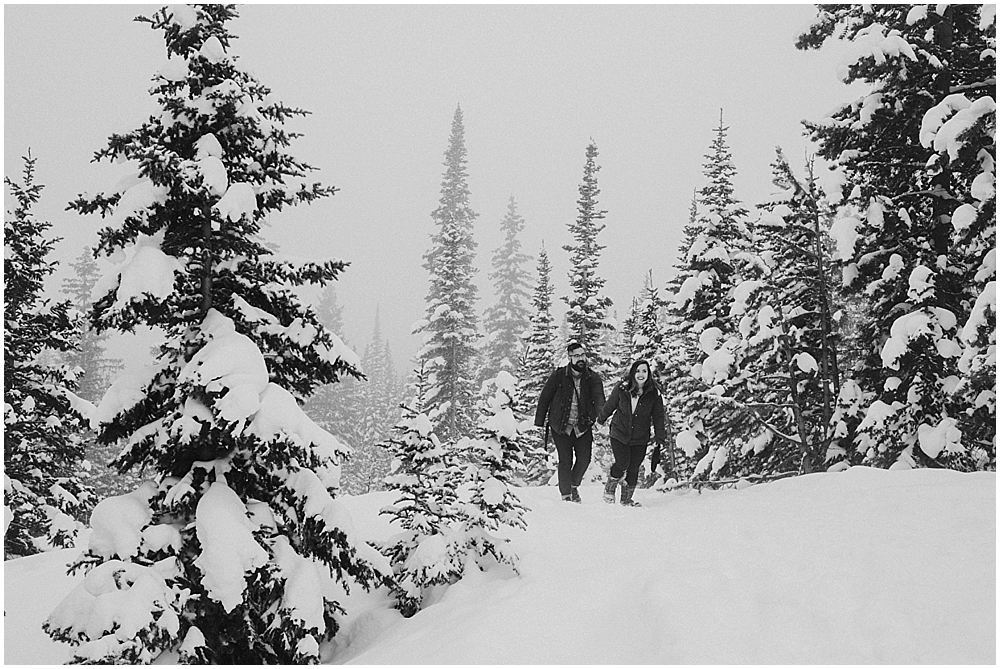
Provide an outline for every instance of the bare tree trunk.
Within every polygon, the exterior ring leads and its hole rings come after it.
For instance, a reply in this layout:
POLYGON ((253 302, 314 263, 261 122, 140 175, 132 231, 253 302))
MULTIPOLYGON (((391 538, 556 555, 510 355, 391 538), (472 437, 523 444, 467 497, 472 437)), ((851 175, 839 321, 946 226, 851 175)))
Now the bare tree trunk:
POLYGON ((808 431, 801 405, 801 401, 794 372, 795 364, 791 354, 790 337, 787 331, 787 323, 782 314, 781 320, 782 334, 780 338, 785 354, 786 362, 787 381, 791 398, 792 410, 799 439, 798 444, 801 460, 801 472, 806 473, 813 471, 813 457, 812 450, 808 441, 808 431))
POLYGON ((203 264, 201 282, 201 295, 202 299, 201 310, 201 316, 203 320, 212 306, 212 222, 210 213, 210 209, 205 208, 206 213, 202 225, 203 243, 202 260, 203 264))
MULTIPOLYGON (((829 287, 824 259, 819 207, 814 194, 815 190, 813 163, 810 162, 808 170, 810 193, 814 218, 815 255, 819 282, 818 286, 821 317, 821 379, 823 396, 822 427, 822 438, 819 443, 826 444, 830 435, 833 410, 833 395, 839 395, 839 370, 836 349, 832 341, 833 335, 831 329, 832 318, 831 313, 829 287)), ((821 453, 814 453, 818 461, 821 453)))

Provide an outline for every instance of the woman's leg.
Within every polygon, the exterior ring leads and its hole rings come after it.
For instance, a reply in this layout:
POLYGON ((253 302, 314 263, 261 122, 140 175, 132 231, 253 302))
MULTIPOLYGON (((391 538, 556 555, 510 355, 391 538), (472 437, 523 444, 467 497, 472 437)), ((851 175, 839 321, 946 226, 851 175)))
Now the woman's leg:
POLYGON ((630 447, 616 439, 612 438, 610 442, 614 460, 610 470, 610 478, 615 479, 620 479, 628 471, 630 464, 630 447))
MULTIPOLYGON (((629 486, 634 488, 637 484, 639 471, 647 448, 647 444, 645 444, 627 446, 628 454, 629 452, 625 474, 625 483, 629 486)), ((616 463, 617 461, 617 452, 616 454, 616 463)))

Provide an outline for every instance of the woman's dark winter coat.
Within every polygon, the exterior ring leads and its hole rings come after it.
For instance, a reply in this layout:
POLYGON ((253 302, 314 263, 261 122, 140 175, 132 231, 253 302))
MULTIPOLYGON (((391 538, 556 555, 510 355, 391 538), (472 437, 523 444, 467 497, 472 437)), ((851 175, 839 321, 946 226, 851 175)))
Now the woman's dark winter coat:
MULTIPOLYGON (((534 424, 538 427, 548 426, 553 430, 561 434, 566 434, 574 390, 574 384, 571 371, 568 365, 556 369, 549 377, 539 396, 534 424)), ((604 404, 605 399, 603 385, 600 375, 587 368, 581 374, 578 425, 585 430, 590 428, 597 419, 599 410, 604 404)))
POLYGON ((610 437, 626 445, 641 445, 649 443, 651 422, 655 433, 656 443, 663 443, 666 439, 664 407, 660 394, 653 383, 646 383, 635 409, 635 413, 632 412, 631 399, 627 384, 623 382, 615 386, 598 416, 598 422, 603 423, 613 414, 610 429, 610 437))

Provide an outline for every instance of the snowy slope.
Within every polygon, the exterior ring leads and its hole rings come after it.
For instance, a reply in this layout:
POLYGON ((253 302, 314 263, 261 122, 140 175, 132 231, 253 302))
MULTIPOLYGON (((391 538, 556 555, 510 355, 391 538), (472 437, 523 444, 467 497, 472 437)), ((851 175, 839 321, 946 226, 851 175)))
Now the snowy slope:
MULTIPOLYGON (((737 490, 665 495, 644 489, 636 494, 644 509, 604 505, 598 487, 583 488, 584 505, 561 503, 554 487, 520 489, 528 508, 528 531, 511 535, 521 559, 520 578, 503 572, 474 575, 447 589, 438 601, 408 620, 387 609, 385 593, 353 593, 336 648, 330 650, 330 663, 386 664, 727 663, 947 664, 996 662, 996 479, 993 473, 965 474, 939 470, 888 471, 858 468, 835 474, 815 474, 737 490)), ((71 551, 10 561, 5 564, 5 663, 54 663, 64 661, 69 653, 34 629, 72 583, 58 568, 71 551)), ((358 531, 373 539, 387 536, 390 530, 376 511, 393 500, 388 492, 346 499, 358 531)))

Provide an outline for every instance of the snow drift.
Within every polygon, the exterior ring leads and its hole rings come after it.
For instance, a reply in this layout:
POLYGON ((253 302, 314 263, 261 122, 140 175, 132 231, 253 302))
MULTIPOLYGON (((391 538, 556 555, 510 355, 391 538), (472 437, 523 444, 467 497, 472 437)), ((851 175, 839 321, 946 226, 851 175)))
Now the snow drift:
MULTIPOLYGON (((638 490, 639 510, 603 504, 598 486, 583 487, 583 505, 562 503, 554 486, 516 490, 528 508, 526 532, 510 530, 512 549, 520 555, 520 578, 505 568, 471 575, 442 592, 437 601, 407 620, 391 609, 387 593, 352 592, 341 632, 324 655, 326 663, 389 664, 695 664, 915 664, 991 664, 996 663, 996 473, 965 474, 946 470, 887 471, 857 467, 838 473, 813 474, 735 490, 663 493, 638 490)), ((70 657, 68 648, 48 640, 39 625, 78 580, 63 574, 75 551, 67 550, 5 562, 5 662, 9 664, 56 664, 70 657)), ((393 500, 388 492, 341 498, 353 517, 357 537, 382 540, 394 531, 376 511, 393 500)))

